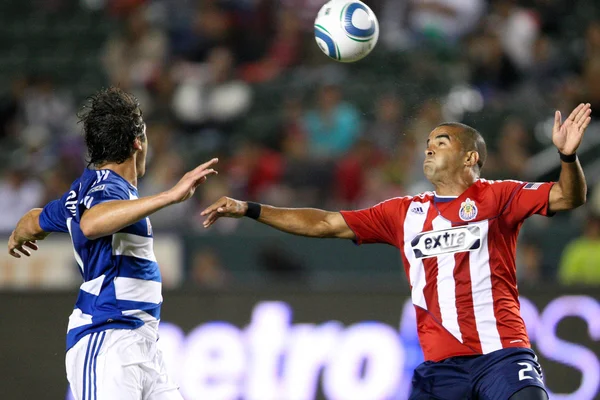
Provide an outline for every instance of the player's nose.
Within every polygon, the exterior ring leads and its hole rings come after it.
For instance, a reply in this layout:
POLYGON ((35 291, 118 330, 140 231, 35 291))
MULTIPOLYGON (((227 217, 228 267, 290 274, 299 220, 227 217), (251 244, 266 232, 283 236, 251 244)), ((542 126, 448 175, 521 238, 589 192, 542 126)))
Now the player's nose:
POLYGON ((430 148, 426 148, 428 149, 425 149, 425 155, 428 156, 432 156, 434 155, 434 151, 430 148))

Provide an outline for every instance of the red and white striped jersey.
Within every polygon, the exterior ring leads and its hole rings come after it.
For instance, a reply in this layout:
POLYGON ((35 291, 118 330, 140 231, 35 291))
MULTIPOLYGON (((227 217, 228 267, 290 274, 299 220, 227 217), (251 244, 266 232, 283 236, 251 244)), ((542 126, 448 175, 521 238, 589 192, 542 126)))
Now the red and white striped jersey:
POLYGON ((392 198, 367 209, 355 211, 342 211, 342 215, 357 237, 357 243, 385 243, 395 246, 401 251, 405 272, 410 283, 412 301, 416 309, 419 338, 426 360, 437 361, 453 356, 485 354, 507 347, 531 347, 523 320, 520 315, 515 265, 517 236, 523 221, 533 214, 548 215, 549 193, 553 183, 528 183, 516 181, 488 181, 480 178, 459 197, 443 198, 430 191, 413 197, 392 198))

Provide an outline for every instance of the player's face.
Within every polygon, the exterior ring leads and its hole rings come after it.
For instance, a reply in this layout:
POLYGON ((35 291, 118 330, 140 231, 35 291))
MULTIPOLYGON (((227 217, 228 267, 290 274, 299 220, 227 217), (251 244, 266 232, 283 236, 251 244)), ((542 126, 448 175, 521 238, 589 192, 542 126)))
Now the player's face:
POLYGON ((462 155, 462 146, 455 131, 455 128, 443 126, 435 129, 429 135, 425 152, 424 171, 426 178, 432 182, 439 181, 442 177, 451 176, 461 168, 463 164, 462 155))
POLYGON ((141 149, 136 160, 136 167, 138 174, 138 178, 144 176, 146 167, 146 160, 148 145, 148 139, 146 133, 146 126, 144 123, 144 131, 143 140, 141 140, 141 149))

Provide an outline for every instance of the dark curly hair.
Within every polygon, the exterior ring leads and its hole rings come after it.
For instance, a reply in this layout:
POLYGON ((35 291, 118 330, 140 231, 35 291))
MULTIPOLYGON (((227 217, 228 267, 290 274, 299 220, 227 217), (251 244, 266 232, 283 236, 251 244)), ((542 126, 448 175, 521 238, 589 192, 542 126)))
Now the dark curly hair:
POLYGON ((108 162, 123 163, 133 154, 133 143, 136 138, 145 140, 143 119, 138 100, 132 95, 116 87, 101 90, 90 97, 77 115, 83 124, 84 136, 88 154, 87 161, 89 165, 100 165, 108 162))

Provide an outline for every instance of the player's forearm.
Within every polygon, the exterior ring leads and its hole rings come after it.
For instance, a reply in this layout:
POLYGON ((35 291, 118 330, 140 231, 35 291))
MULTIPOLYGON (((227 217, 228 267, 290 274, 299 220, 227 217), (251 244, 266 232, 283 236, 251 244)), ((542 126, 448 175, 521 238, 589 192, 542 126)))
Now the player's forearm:
POLYGON ((561 171, 559 180, 557 183, 560 189, 561 198, 560 203, 561 209, 572 209, 583 205, 586 201, 587 186, 582 168, 578 160, 571 163, 561 162, 561 171))
POLYGON ((329 218, 332 213, 327 211, 311 208, 279 208, 266 205, 262 205, 260 215, 258 221, 265 224, 287 233, 303 236, 324 238, 329 237, 339 237, 335 229, 328 221, 329 218))
POLYGON ((14 235, 16 240, 21 242, 37 240, 42 240, 50 234, 44 231, 41 227, 39 223, 39 217, 42 211, 42 208, 34 208, 24 215, 19 221, 15 229, 14 235))
POLYGON ((167 192, 134 200, 119 200, 102 203, 91 208, 84 213, 81 219, 80 227, 84 235, 89 239, 96 239, 101 237, 110 235, 144 218, 173 203, 167 192))

